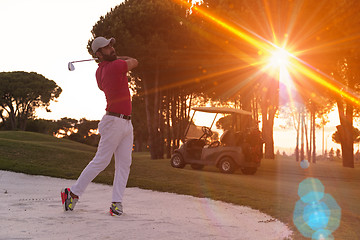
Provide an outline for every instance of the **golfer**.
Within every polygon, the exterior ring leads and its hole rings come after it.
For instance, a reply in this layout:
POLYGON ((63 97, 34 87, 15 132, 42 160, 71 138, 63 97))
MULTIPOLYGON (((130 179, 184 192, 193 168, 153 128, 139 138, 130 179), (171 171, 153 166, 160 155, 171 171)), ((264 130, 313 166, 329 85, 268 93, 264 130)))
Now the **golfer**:
POLYGON ((115 174, 113 182, 112 202, 110 206, 110 214, 113 216, 120 216, 123 212, 122 201, 128 178, 132 159, 133 135, 133 129, 131 121, 131 99, 128 86, 127 73, 138 65, 138 60, 128 57, 117 57, 113 44, 116 42, 114 38, 107 39, 103 37, 96 37, 92 43, 91 47, 93 52, 98 58, 100 62, 96 74, 96 78, 98 86, 105 94, 107 103, 106 113, 101 120, 98 126, 99 132, 101 136, 97 151, 95 156, 82 172, 75 184, 70 188, 64 188, 61 192, 62 203, 65 211, 73 210, 79 198, 83 193, 90 182, 102 171, 107 167, 110 162, 113 155, 115 155, 115 174))

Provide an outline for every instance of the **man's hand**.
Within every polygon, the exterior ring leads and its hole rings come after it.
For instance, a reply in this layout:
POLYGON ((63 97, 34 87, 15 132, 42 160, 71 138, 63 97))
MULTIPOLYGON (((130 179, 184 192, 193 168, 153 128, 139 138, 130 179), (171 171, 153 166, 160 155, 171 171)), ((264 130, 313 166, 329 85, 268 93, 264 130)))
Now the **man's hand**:
POLYGON ((124 56, 118 56, 117 59, 119 59, 124 60, 127 64, 128 68, 128 72, 129 71, 138 66, 138 61, 135 59, 130 57, 124 56))

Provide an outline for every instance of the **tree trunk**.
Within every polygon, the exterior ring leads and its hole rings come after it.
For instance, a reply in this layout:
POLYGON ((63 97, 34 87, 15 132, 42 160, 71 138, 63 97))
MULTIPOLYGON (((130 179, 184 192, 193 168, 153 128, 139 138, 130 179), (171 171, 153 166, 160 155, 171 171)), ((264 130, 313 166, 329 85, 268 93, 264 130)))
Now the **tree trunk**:
POLYGON ((177 122, 175 111, 176 107, 175 107, 174 90, 171 90, 171 96, 170 100, 171 104, 171 110, 170 114, 171 120, 171 128, 170 128, 172 139, 171 148, 172 146, 171 152, 173 152, 176 147, 176 137, 174 125, 175 126, 177 122))
POLYGON ((181 107, 180 104, 181 106, 180 96, 175 96, 176 102, 177 102, 177 106, 176 113, 178 122, 176 126, 177 140, 177 145, 179 145, 179 143, 180 139, 184 141, 184 135, 183 137, 184 133, 182 132, 181 131, 181 124, 182 120, 181 115, 181 110, 180 112, 181 107))
POLYGON ((347 167, 354 168, 353 144, 353 127, 352 123, 353 117, 353 108, 351 104, 347 103, 345 106, 346 110, 345 111, 344 106, 341 100, 338 100, 337 102, 340 120, 341 125, 337 126, 337 129, 339 133, 340 139, 341 144, 342 154, 343 167, 347 167))
POLYGON ((310 153, 309 144, 308 131, 305 114, 304 115, 304 128, 306 143, 306 156, 309 162, 311 162, 311 157, 310 153))
POLYGON ((312 140, 313 144, 312 161, 314 163, 316 163, 316 138, 315 129, 316 131, 315 124, 315 120, 316 114, 315 116, 315 111, 313 108, 312 121, 312 140))
POLYGON ((182 116, 183 114, 182 120, 183 118, 182 123, 181 131, 184 135, 187 126, 188 124, 187 103, 187 97, 183 91, 182 94, 182 116))
POLYGON ((170 103, 171 93, 170 95, 171 90, 168 90, 167 92, 167 96, 165 97, 166 101, 165 105, 166 121, 166 135, 167 133, 166 142, 166 157, 169 158, 171 157, 171 144, 172 140, 170 124, 170 103))
POLYGON ((143 143, 141 138, 137 138, 133 141, 135 141, 134 152, 142 152, 142 145, 143 143))
POLYGON ((303 161, 304 159, 304 154, 305 156, 304 151, 304 124, 305 126, 304 119, 304 111, 302 107, 301 114, 301 142, 300 157, 300 161, 303 161))
POLYGON ((161 129, 160 120, 160 99, 159 82, 160 78, 159 73, 160 73, 159 66, 160 65, 156 64, 154 84, 154 104, 153 113, 152 118, 153 116, 153 120, 152 133, 153 131, 152 140, 153 142, 150 150, 152 159, 159 159, 163 158, 161 151, 161 140, 160 127, 161 129))
POLYGON ((276 111, 272 108, 273 109, 266 108, 262 108, 263 125, 262 129, 263 137, 265 145, 265 158, 268 159, 273 159, 275 158, 274 149, 273 130, 274 121, 275 113, 276 111))
POLYGON ((278 93, 279 86, 279 82, 274 80, 273 78, 267 78, 263 79, 263 88, 263 92, 261 100, 261 107, 263 126, 262 130, 263 132, 263 137, 265 145, 265 158, 270 159, 275 159, 274 147, 273 130, 274 121, 275 115, 277 111, 279 102, 279 91, 278 93))
POLYGON ((5 110, 1 109, 0 112, 0 117, 2 121, 3 124, 5 124, 5 117, 3 115, 3 111, 5 110))
POLYGON ((256 97, 253 97, 252 100, 252 106, 251 110, 252 108, 253 120, 255 121, 258 127, 259 118, 258 115, 259 115, 258 112, 258 101, 256 97))
MULTIPOLYGON (((241 108, 244 110, 252 112, 251 111, 251 100, 252 100, 251 96, 248 95, 250 94, 246 94, 245 96, 240 98, 241 102, 241 108)), ((244 130, 250 127, 253 127, 253 123, 251 119, 247 117, 240 117, 241 121, 241 130, 244 130)), ((271 135, 272 137, 272 132, 271 135)))
POLYGON ((159 99, 160 101, 158 115, 159 120, 158 123, 158 133, 159 135, 158 140, 159 138, 158 143, 159 147, 158 148, 158 157, 159 159, 163 159, 164 158, 165 148, 165 139, 164 135, 165 127, 164 110, 164 99, 163 95, 161 91, 159 91, 159 99))
MULTIPOLYGON (((300 111, 299 111, 296 117, 297 121, 297 126, 296 130, 297 132, 296 141, 295 156, 297 163, 299 160, 299 145, 300 131, 301 125, 300 127, 301 119, 300 111)), ((296 121, 293 122, 296 124, 296 121)), ((295 120, 295 115, 294 118, 295 120)))
POLYGON ((26 106, 28 107, 22 109, 22 112, 19 112, 19 121, 18 119, 19 124, 19 128, 24 131, 26 130, 26 124, 29 117, 29 113, 31 110, 29 106, 26 106))
MULTIPOLYGON (((155 149, 156 147, 156 141, 154 131, 154 126, 156 122, 154 121, 152 108, 154 99, 153 98, 155 94, 151 93, 150 90, 149 84, 145 80, 144 82, 144 90, 147 94, 144 95, 145 102, 145 106, 147 118, 148 141, 151 158, 152 159, 156 159, 155 149)), ((144 77, 144 79, 148 79, 146 78, 144 77)))
POLYGON ((192 105, 193 94, 191 94, 190 97, 189 104, 187 112, 187 117, 190 118, 191 105, 192 105))
MULTIPOLYGON (((151 112, 150 105, 151 107, 150 101, 151 103, 151 98, 150 94, 145 94, 144 98, 145 100, 145 107, 147 118, 147 123, 148 137, 148 141, 150 152, 151 154, 151 150, 154 143, 153 142, 153 133, 152 128, 153 128, 151 112)), ((147 91, 147 86, 146 88, 145 80, 144 82, 144 90, 147 91)))
POLYGON ((185 98, 185 97, 182 93, 182 91, 180 91, 179 102, 180 107, 179 111, 180 115, 180 133, 183 135, 185 131, 184 120, 186 119, 186 104, 184 104, 185 98))
POLYGON ((11 129, 12 130, 16 130, 17 128, 17 121, 15 112, 13 107, 12 104, 10 105, 8 105, 10 109, 10 111, 8 111, 10 121, 11 129))
POLYGON ((312 110, 310 110, 310 115, 309 122, 310 126, 309 131, 309 160, 308 158, 309 163, 312 162, 312 155, 313 143, 312 139, 313 139, 312 133, 313 135, 313 125, 312 125, 313 123, 312 118, 313 120, 312 115, 313 117, 312 112, 312 110))
POLYGON ((346 129, 347 127, 348 126, 344 127, 343 125, 339 125, 338 124, 337 129, 339 133, 341 144, 342 153, 343 163, 343 167, 347 167, 354 168, 353 148, 353 143, 352 138, 350 139, 352 136, 348 136, 350 135, 349 132, 353 132, 346 129))

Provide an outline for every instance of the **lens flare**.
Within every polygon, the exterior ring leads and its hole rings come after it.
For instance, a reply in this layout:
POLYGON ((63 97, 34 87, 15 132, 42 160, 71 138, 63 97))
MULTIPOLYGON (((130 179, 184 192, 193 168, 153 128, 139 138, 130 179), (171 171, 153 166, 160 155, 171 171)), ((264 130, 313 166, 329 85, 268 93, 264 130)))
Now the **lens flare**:
POLYGON ((325 193, 325 187, 319 179, 313 178, 308 178, 299 183, 298 194, 300 198, 296 203, 293 216, 293 221, 296 226, 303 236, 317 240, 324 239, 333 239, 332 233, 339 227, 341 218, 341 208, 330 194, 325 193))
POLYGON ((276 50, 272 53, 272 54, 269 60, 270 64, 274 67, 281 67, 279 68, 287 67, 289 64, 289 54, 285 49, 281 48, 280 48, 276 50))
MULTIPOLYGON (((192 6, 190 1, 182 0, 174 0, 187 7, 194 13, 206 20, 234 35, 236 37, 256 48, 258 55, 265 59, 256 63, 259 68, 259 72, 270 74, 275 74, 279 82, 286 86, 290 98, 292 82, 291 75, 295 75, 299 79, 305 79, 328 90, 357 105, 360 105, 359 96, 355 93, 350 91, 340 83, 330 76, 292 54, 284 48, 279 48, 277 37, 274 30, 274 24, 269 16, 269 22, 275 44, 269 41, 248 29, 238 24, 227 22, 207 11, 207 9, 200 6, 192 6), (263 63, 262 67, 259 63, 263 63)), ((332 233, 339 227, 341 218, 341 209, 335 200, 331 195, 324 192, 324 187, 320 180, 312 178, 308 178, 299 184, 298 194, 300 198, 296 203, 293 216, 293 222, 304 237, 316 239, 333 239, 332 233)), ((271 12, 265 3, 265 9, 268 17, 271 12)), ((281 84, 278 84, 281 92, 281 84)))
MULTIPOLYGON (((357 105, 360 105, 360 97, 355 93, 351 91, 342 91, 347 88, 345 87, 330 76, 317 69, 306 62, 293 55, 288 52, 280 51, 280 53, 276 53, 274 57, 275 58, 274 62, 281 65, 286 64, 287 71, 292 74, 296 74, 303 78, 305 78, 325 88, 351 102, 357 105)), ((219 27, 231 33, 235 36, 256 48, 261 55, 272 55, 272 53, 277 51, 280 47, 276 45, 278 40, 273 30, 273 37, 276 44, 267 40, 250 30, 239 24, 234 23, 230 23, 211 13, 204 7, 194 5, 193 7, 192 3, 185 0, 174 0, 190 9, 192 13, 196 13, 197 15, 219 27)), ((273 25, 270 21, 271 27, 273 25)))

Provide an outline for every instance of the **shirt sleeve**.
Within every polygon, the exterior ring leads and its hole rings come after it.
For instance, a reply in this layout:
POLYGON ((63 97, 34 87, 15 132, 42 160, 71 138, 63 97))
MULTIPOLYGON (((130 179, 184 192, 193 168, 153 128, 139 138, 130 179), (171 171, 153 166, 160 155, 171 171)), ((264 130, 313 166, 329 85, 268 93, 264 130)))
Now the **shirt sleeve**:
POLYGON ((129 70, 128 69, 126 61, 119 59, 118 59, 114 62, 116 62, 116 66, 121 73, 125 73, 129 70))
POLYGON ((96 79, 98 87, 100 90, 103 90, 101 82, 101 71, 99 67, 96 72, 96 79))

